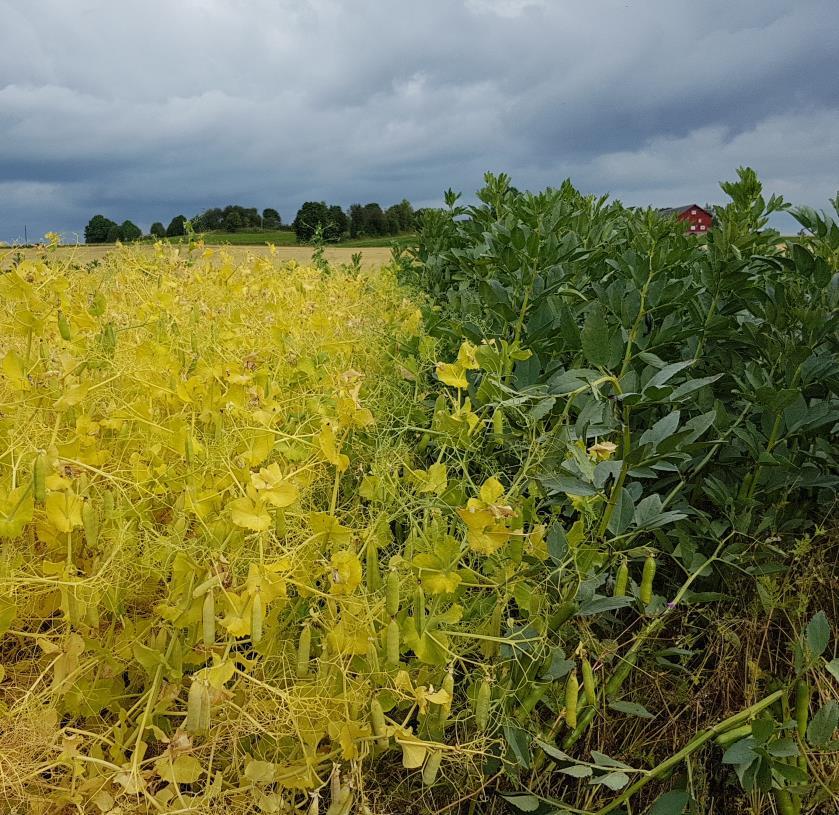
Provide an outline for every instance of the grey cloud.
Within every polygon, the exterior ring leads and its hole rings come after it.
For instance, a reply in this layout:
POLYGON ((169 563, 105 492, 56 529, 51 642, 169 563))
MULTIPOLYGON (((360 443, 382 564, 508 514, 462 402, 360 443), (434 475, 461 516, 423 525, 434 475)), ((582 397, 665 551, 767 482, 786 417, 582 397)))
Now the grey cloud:
POLYGON ((393 202, 407 196, 417 204, 435 203, 448 185, 471 194, 487 169, 510 172, 518 186, 542 187, 568 176, 587 191, 614 193, 631 203, 665 204, 720 199, 717 183, 742 163, 755 165, 769 188, 802 203, 822 206, 839 184, 839 92, 835 64, 839 25, 832 0, 705 1, 700 14, 686 1, 430 0, 426 3, 322 0, 201 0, 128 2, 31 0, 25 4, 0 1, 0 241, 17 239, 25 222, 36 235, 50 228, 79 232, 95 211, 143 224, 229 202, 278 207, 288 220, 304 199, 393 202))

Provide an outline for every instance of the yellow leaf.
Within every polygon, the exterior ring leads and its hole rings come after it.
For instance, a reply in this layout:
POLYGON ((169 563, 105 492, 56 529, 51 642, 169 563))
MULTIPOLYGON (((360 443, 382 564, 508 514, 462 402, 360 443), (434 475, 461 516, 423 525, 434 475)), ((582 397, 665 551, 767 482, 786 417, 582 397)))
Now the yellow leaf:
POLYGON ((296 486, 284 478, 278 463, 274 462, 266 468, 261 469, 258 473, 251 474, 251 483, 261 496, 274 506, 280 508, 288 507, 298 499, 298 490, 296 486))
POLYGON ((357 588, 361 581, 362 575, 362 567, 356 554, 348 550, 334 552, 331 559, 331 578, 330 593, 337 595, 349 595, 357 588))
POLYGON ((162 779, 171 783, 182 784, 191 784, 199 779, 203 771, 202 764, 193 756, 182 754, 173 760, 170 754, 166 754, 155 761, 155 768, 158 774, 162 779))
POLYGON ((67 389, 59 399, 55 402, 55 409, 62 410, 77 405, 84 399, 90 389, 91 385, 87 383, 80 383, 67 389))
POLYGON ((427 747, 425 743, 418 740, 408 731, 402 731, 402 734, 396 734, 396 740, 401 746, 403 753, 403 766, 408 769, 415 769, 421 767, 424 762, 427 751, 427 747))
POLYGON ((438 362, 436 366, 436 372, 437 376, 444 384, 462 389, 468 388, 468 381, 463 366, 458 363, 446 363, 438 362))
POLYGON ((617 445, 612 442, 606 441, 604 442, 598 442, 587 449, 589 454, 594 460, 603 461, 610 459, 617 449, 617 445))
POLYGON ((338 445, 334 430, 330 422, 324 422, 323 428, 318 436, 318 442, 324 457, 340 471, 343 472, 349 465, 349 457, 339 452, 338 445))
POLYGON ((340 524, 336 518, 330 514, 325 512, 313 512, 308 515, 310 525, 313 531, 317 535, 322 536, 324 543, 331 543, 337 546, 348 546, 352 537, 352 530, 340 524))
POLYGON ((47 518, 54 528, 59 532, 68 533, 74 528, 82 525, 81 510, 81 499, 76 495, 69 492, 50 493, 46 499, 45 506, 47 518))
POLYGON ((12 382, 15 389, 29 389, 29 383, 27 378, 23 359, 13 350, 9 350, 3 358, 2 365, 2 369, 7 378, 12 382))
POLYGON ((0 488, 0 538, 14 539, 20 536, 26 524, 32 521, 34 509, 34 503, 32 494, 27 485, 18 487, 5 496, 0 488))
POLYGON ((447 469, 445 464, 439 463, 435 463, 430 466, 427 471, 419 471, 418 474, 421 479, 421 485, 418 490, 421 493, 433 493, 439 495, 445 492, 448 485, 447 480, 447 469))
POLYGON ((476 358, 476 347, 468 341, 464 341, 461 346, 458 353, 457 362, 461 367, 467 370, 478 370, 480 366, 476 358))
POLYGON ((457 572, 449 571, 440 571, 436 572, 423 572, 421 578, 423 587, 428 593, 433 595, 451 593, 456 591, 462 580, 461 576, 457 572))
POLYGON ((247 759, 245 769, 245 777, 255 784, 262 785, 269 785, 275 781, 276 771, 276 767, 273 763, 261 760, 247 759))
POLYGON ((483 502, 488 505, 495 504, 504 494, 504 488, 497 479, 493 477, 484 482, 480 490, 480 497, 483 502))
POLYGON ((272 524, 270 514, 265 510, 261 499, 253 500, 247 496, 232 500, 228 505, 231 512, 231 520, 238 526, 255 531, 264 531, 270 528, 272 524))
POLYGON ((244 457, 249 467, 259 466, 269 455, 273 449, 275 441, 274 433, 268 430, 256 430, 248 439, 244 457))

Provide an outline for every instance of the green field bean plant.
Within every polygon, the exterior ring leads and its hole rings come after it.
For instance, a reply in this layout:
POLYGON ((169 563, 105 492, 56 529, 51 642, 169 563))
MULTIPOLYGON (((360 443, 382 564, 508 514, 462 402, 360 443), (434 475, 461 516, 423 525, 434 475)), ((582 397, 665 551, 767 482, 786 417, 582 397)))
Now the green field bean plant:
POLYGON ((755 172, 741 167, 736 180, 721 185, 731 202, 716 209, 714 229, 700 238, 656 213, 581 194, 570 183, 536 194, 517 191, 506 175, 487 175, 474 206, 460 206, 457 194, 446 192, 447 209, 427 212, 415 248, 395 255, 404 281, 426 295, 426 328, 449 352, 435 372, 449 392, 427 399, 431 419, 426 456, 479 485, 495 478, 499 497, 462 514, 472 547, 491 555, 481 572, 498 585, 497 607, 485 609, 493 662, 485 667, 493 682, 491 717, 497 757, 484 765, 511 808, 534 813, 834 812, 839 798, 835 641, 837 568, 836 499, 839 476, 839 195, 832 215, 765 197, 755 172), (790 212, 807 236, 787 243, 769 225, 772 214, 790 212), (513 526, 531 530, 525 542, 504 537, 513 526))

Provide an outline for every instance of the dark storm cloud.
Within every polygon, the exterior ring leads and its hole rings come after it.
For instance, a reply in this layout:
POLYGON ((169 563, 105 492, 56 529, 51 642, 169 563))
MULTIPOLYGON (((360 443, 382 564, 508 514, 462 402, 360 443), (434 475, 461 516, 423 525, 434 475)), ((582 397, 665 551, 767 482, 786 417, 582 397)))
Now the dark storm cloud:
POLYGON ((416 204, 436 203, 448 185, 471 194, 487 169, 510 172, 519 187, 540 188, 569 176, 586 191, 611 192, 629 203, 668 204, 719 200, 718 182, 746 162, 756 168, 770 190, 821 208, 839 185, 839 85, 835 60, 839 31, 834 0, 744 0, 740 2, 664 0, 428 0, 424 3, 322 0, 203 0, 126 2, 37 0, 0 2, 0 240, 16 240, 27 223, 32 236, 53 228, 78 233, 95 211, 148 224, 230 202, 277 207, 288 221, 304 199, 393 202, 407 196, 416 204))

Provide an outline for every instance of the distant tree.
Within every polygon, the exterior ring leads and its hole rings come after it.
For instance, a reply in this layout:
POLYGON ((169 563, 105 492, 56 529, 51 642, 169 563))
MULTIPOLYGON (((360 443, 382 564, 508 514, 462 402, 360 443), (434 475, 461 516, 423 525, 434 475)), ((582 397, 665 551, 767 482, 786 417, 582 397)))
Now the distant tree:
POLYGON ((132 242, 142 237, 142 230, 130 220, 125 220, 119 227, 119 239, 125 242, 132 242))
POLYGON ((385 214, 386 215, 388 230, 390 234, 398 234, 413 231, 415 227, 414 212, 411 204, 407 199, 403 199, 400 203, 389 207, 385 214))
POLYGON ((108 229, 105 242, 110 243, 114 243, 121 239, 121 235, 120 228, 117 224, 113 223, 108 229))
POLYGON ((187 219, 182 215, 178 215, 173 218, 166 230, 166 237, 172 237, 183 236, 185 233, 185 229, 184 225, 187 219))
POLYGON ((329 207, 329 222, 325 229, 325 237, 330 240, 338 241, 342 240, 349 230, 349 220, 346 214, 339 205, 334 205, 329 207))
POLYGON ((150 230, 150 235, 156 238, 162 238, 166 236, 166 229, 161 222, 156 222, 151 225, 150 230))
POLYGON ((365 214, 364 209, 361 204, 352 204, 349 211, 350 231, 350 237, 354 239, 359 237, 365 233, 365 214))
POLYGON ((272 208, 265 208, 262 213, 262 224, 264 229, 274 229, 280 227, 282 224, 281 216, 277 210, 272 208))
MULTIPOLYGON (((350 207, 350 237, 376 237, 390 234, 391 229, 388 218, 378 203, 369 203, 363 206, 355 204, 350 207)), ((394 230, 398 231, 398 220, 395 216, 391 221, 394 230)))
POLYGON ((292 225, 299 242, 310 241, 313 237, 318 226, 325 228, 329 220, 329 210, 325 202, 318 202, 308 201, 301 206, 296 215, 292 225))
POLYGON ((117 226, 115 222, 100 214, 98 214, 92 217, 85 228, 85 242, 89 244, 104 243, 108 241, 108 232, 110 228, 117 226))
POLYGON ((223 227, 226 232, 234 232, 243 227, 244 224, 242 216, 240 212, 233 208, 228 208, 231 210, 224 216, 223 227))
POLYGON ((192 220, 193 226, 196 232, 205 232, 218 230, 222 229, 224 218, 223 211, 219 208, 211 208, 196 216, 192 220))
POLYGON ((371 236, 382 236, 387 234, 387 220, 381 206, 377 203, 369 203, 364 207, 365 213, 366 229, 366 233, 371 236))

